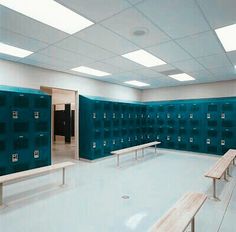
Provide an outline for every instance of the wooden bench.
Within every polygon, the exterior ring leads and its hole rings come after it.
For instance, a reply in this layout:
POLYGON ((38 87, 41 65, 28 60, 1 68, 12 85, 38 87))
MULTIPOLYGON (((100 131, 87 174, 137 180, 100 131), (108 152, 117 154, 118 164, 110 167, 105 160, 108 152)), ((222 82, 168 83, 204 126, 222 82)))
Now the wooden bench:
POLYGON ((224 179, 227 180, 227 174, 230 175, 229 172, 229 168, 231 163, 235 164, 236 152, 236 150, 231 149, 227 151, 214 165, 204 176, 210 178, 212 178, 213 182, 213 198, 219 200, 216 196, 216 180, 219 180, 224 174, 224 179))
POLYGON ((3 206, 3 184, 5 183, 12 182, 17 180, 21 180, 28 177, 34 176, 45 173, 55 171, 61 169, 62 169, 62 185, 65 185, 65 168, 76 164, 72 162, 61 162, 63 163, 59 163, 48 166, 42 167, 20 172, 15 173, 2 176, 0 176, 0 206, 3 206))
POLYGON ((156 224, 148 231, 151 232, 184 232, 191 222, 191 232, 195 232, 195 216, 204 203, 208 197, 204 194, 200 193, 193 193, 191 192, 186 194, 168 211, 163 217, 158 220, 156 224))
POLYGON ((144 149, 148 147, 155 146, 155 154, 157 149, 157 147, 156 146, 162 142, 155 141, 153 142, 152 142, 140 145, 134 146, 127 148, 122 149, 113 151, 111 153, 112 155, 116 155, 117 157, 117 166, 119 166, 119 156, 125 154, 127 154, 131 152, 135 152, 135 158, 137 161, 137 154, 138 150, 142 150, 142 154, 144 157, 144 149))

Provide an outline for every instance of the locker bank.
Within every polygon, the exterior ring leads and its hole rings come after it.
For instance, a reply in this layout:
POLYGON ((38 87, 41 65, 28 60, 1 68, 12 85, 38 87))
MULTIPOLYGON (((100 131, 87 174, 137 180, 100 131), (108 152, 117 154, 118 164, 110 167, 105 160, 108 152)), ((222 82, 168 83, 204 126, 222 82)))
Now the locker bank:
POLYGON ((32 1, 0 0, 0 231, 9 232, 148 232, 234 232, 236 192, 236 7, 236 1, 232 0, 111 0, 56 0, 32 1))

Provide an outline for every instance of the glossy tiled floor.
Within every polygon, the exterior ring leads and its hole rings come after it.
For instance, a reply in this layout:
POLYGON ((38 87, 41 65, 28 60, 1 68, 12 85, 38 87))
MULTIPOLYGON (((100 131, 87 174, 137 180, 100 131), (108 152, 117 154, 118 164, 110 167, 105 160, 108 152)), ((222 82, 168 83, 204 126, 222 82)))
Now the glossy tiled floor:
MULTIPOLYGON (((102 160, 94 163, 80 162, 67 172, 67 187, 60 187, 61 177, 60 172, 35 178, 4 187, 5 202, 8 206, 0 210, 0 231, 9 232, 124 232, 132 231, 146 232, 155 221, 161 216, 187 191, 196 191, 211 194, 211 181, 203 176, 204 172, 216 161, 216 157, 177 151, 165 150, 159 150, 159 155, 154 155, 153 150, 148 148, 144 157, 135 162, 133 155, 121 157, 121 168, 116 168, 116 160, 112 158, 102 160), (130 196, 123 200, 122 196, 130 196)), ((217 202, 208 200, 196 217, 196 232, 235 232, 236 204, 236 167, 232 167, 231 171, 233 176, 229 182, 221 181, 217 184, 217 190, 221 201, 217 202)))

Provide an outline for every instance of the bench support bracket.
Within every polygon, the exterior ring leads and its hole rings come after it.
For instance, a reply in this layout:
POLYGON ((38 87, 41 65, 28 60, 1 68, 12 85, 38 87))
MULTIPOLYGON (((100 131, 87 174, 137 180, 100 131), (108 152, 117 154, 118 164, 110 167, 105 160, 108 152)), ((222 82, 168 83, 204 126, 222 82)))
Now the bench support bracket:
POLYGON ((0 207, 4 206, 3 205, 3 183, 0 183, 0 207))
POLYGON ((227 170, 227 175, 230 177, 232 177, 230 173, 230 167, 228 167, 227 170))
POLYGON ((195 232, 195 218, 193 216, 191 223, 191 232, 195 232))
POLYGON ((65 168, 63 168, 62 171, 62 185, 65 185, 65 168))
POLYGON ((228 181, 227 176, 227 169, 224 173, 224 180, 227 181, 228 181))
POLYGON ((216 179, 213 178, 213 198, 216 199, 216 179))
POLYGON ((117 167, 119 167, 119 154, 117 154, 117 167))

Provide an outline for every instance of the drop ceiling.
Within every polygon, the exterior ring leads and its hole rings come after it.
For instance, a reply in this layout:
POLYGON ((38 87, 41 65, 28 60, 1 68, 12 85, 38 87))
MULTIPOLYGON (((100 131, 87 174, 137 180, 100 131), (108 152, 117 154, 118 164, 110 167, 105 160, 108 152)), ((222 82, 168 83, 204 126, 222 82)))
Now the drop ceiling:
POLYGON ((236 51, 226 53, 216 34, 215 29, 236 23, 236 0, 230 0, 225 1, 219 0, 113 0, 58 0, 57 2, 92 21, 94 24, 76 33, 71 35, 46 25, 0 5, 0 42, 34 52, 33 54, 22 59, 6 55, 0 54, 0 58, 72 74, 123 85, 127 81, 135 80, 151 84, 146 87, 140 87, 144 89, 182 85, 186 84, 171 78, 167 75, 177 74, 183 72, 193 76, 195 80, 187 82, 187 84, 204 83, 236 79, 236 51), (126 59, 122 55, 139 49, 143 49, 166 62, 164 65, 148 68, 126 59), (113 74, 109 76, 99 77, 90 76, 70 70, 79 66, 85 66, 113 74), (144 30, 146 34, 139 36, 132 34, 136 30, 144 30))

